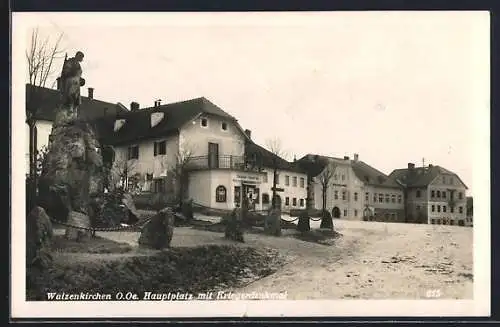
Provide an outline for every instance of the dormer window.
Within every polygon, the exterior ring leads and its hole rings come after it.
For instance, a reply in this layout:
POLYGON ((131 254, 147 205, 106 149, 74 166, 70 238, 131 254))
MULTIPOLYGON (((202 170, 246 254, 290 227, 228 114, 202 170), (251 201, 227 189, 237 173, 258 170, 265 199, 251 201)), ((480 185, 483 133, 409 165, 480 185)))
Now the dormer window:
POLYGON ((222 122, 221 126, 222 130, 226 131, 228 126, 227 127, 227 123, 226 122, 222 122))
POLYGON ((125 119, 117 119, 116 121, 115 119, 114 128, 114 132, 116 132, 122 128, 126 121, 125 119))
POLYGON ((150 119, 151 127, 155 127, 157 125, 163 120, 165 115, 164 114, 163 112, 152 112, 151 115, 150 119))
POLYGON ((208 119, 206 118, 202 118, 201 121, 201 126, 203 127, 207 127, 208 125, 208 119))

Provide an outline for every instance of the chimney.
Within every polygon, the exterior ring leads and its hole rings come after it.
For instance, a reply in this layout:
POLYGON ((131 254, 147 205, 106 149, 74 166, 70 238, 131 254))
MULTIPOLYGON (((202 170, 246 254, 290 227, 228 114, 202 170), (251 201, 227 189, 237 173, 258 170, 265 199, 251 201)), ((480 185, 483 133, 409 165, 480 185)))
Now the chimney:
POLYGON ((245 133, 248 137, 249 138, 251 139, 251 130, 247 129, 245 129, 244 133, 245 131, 245 133))
POLYGON ((350 159, 349 156, 344 156, 344 160, 349 160, 350 159))
POLYGON ((415 164, 413 163, 408 163, 408 170, 413 170, 415 168, 415 164))
POLYGON ((359 156, 356 152, 354 155, 354 161, 357 162, 359 158, 359 156))
POLYGON ((130 106, 131 110, 131 111, 135 111, 139 110, 140 106, 139 107, 139 103, 135 102, 131 102, 130 106))
POLYGON ((94 88, 90 87, 88 89, 88 97, 89 99, 93 99, 94 97, 93 98, 94 92, 94 88))
POLYGON ((157 99, 159 100, 155 100, 154 105, 154 107, 157 107, 161 105, 161 99, 157 99))

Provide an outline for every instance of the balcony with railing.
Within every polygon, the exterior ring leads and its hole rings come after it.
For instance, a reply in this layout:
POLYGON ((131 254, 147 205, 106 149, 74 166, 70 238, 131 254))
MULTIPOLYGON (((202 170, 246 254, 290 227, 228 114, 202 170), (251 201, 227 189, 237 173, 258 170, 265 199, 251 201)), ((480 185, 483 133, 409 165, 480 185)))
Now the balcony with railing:
POLYGON ((186 164, 185 169, 190 171, 197 170, 225 169, 231 170, 250 171, 258 172, 262 171, 262 166, 257 163, 256 161, 248 160, 243 156, 225 155, 208 155, 202 156, 191 157, 186 164))

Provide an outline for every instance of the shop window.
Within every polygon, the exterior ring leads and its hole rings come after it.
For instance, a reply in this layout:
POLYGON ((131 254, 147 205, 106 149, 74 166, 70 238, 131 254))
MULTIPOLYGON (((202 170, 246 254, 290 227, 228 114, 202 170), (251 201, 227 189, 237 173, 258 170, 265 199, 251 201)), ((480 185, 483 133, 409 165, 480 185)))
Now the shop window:
POLYGON ((226 202, 227 198, 227 192, 225 187, 221 185, 219 185, 216 189, 216 202, 226 202))

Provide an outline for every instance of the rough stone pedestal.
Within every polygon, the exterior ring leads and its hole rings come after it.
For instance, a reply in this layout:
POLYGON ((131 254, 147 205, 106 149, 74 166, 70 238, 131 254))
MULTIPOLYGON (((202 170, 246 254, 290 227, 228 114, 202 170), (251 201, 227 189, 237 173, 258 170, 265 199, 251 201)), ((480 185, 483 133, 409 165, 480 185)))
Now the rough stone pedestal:
MULTIPOLYGON (((103 166, 100 147, 93 129, 88 123, 77 120, 64 120, 60 119, 54 126, 51 134, 52 140, 45 158, 39 182, 40 205, 46 210, 48 215, 57 221, 68 222, 68 217, 90 228, 90 221, 81 217, 90 213, 90 195, 102 192, 103 182, 103 166)), ((75 241, 78 237, 78 233, 69 230, 66 236, 75 241)))
POLYGON ((307 232, 311 230, 310 225, 310 218, 306 210, 303 210, 299 215, 298 219, 297 230, 301 232, 307 232))

